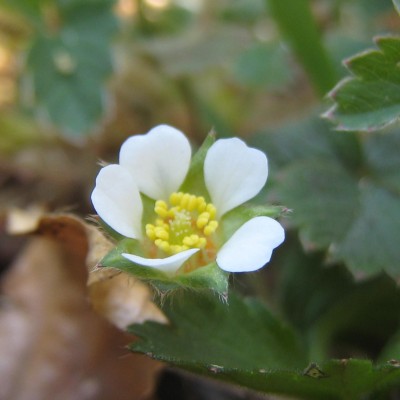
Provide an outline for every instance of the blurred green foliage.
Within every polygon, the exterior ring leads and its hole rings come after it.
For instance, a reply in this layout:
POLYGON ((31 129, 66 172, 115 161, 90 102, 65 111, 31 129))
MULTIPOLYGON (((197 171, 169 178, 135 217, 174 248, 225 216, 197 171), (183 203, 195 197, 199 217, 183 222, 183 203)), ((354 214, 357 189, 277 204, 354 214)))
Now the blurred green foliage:
POLYGON ((112 12, 113 0, 90 0, 85 2, 76 0, 59 0, 54 2, 44 1, 26 1, 8 2, 9 6, 19 9, 31 24, 33 36, 29 42, 26 57, 25 72, 21 80, 23 95, 32 102, 34 112, 58 127, 62 133, 71 138, 87 134, 98 120, 105 112, 105 100, 104 81, 112 73, 112 63, 110 51, 110 41, 117 28, 117 21, 112 12))

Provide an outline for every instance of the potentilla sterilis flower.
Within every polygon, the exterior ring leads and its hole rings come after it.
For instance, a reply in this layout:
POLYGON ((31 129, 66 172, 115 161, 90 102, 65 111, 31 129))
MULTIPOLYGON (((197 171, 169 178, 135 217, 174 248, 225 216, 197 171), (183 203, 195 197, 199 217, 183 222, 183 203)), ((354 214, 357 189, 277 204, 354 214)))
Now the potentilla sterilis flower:
POLYGON ((284 241, 284 230, 276 220, 266 216, 257 216, 246 221, 229 237, 225 237, 224 222, 228 213, 257 195, 266 183, 268 172, 268 162, 264 153, 248 146, 239 138, 219 139, 208 149, 203 165, 204 183, 190 192, 181 189, 191 165, 191 145, 181 131, 169 126, 161 125, 152 129, 148 134, 129 137, 123 144, 120 151, 119 163, 103 167, 98 174, 92 196, 92 202, 100 218, 110 227, 122 236, 140 241, 142 245, 141 255, 122 253, 123 257, 136 265, 159 270, 170 276, 187 273, 215 261, 222 270, 230 272, 254 271, 264 266, 270 259, 273 249, 284 241), (152 212, 144 212, 144 199, 152 201, 152 212))

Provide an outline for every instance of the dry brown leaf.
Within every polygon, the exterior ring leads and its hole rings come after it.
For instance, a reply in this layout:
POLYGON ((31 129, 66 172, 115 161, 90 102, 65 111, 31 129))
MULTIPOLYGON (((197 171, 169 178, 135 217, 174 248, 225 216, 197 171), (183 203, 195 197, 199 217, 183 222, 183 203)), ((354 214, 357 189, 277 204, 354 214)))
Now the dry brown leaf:
POLYGON ((150 319, 157 322, 163 323, 167 323, 167 319, 151 300, 148 287, 137 280, 124 273, 120 273, 108 279, 99 281, 89 286, 89 291, 92 303, 94 307, 98 312, 106 317, 121 329, 124 329, 133 322, 140 323, 150 319))
MULTIPOLYGON (((35 234, 30 240, 25 250, 11 267, 2 282, 3 301, 0 311, 0 399, 15 400, 46 400, 137 399, 152 390, 156 373, 161 365, 145 356, 128 353, 125 347, 132 339, 112 326, 95 312, 89 302, 88 292, 92 294, 95 308, 105 313, 108 318, 115 318, 118 325, 122 327, 131 322, 140 322, 150 317, 155 317, 161 321, 166 319, 151 301, 151 295, 147 287, 121 274, 112 275, 96 273, 90 281, 89 292, 87 286, 88 276, 86 259, 93 263, 109 249, 109 245, 96 229, 71 215, 44 215, 39 218, 35 228, 30 220, 30 231, 35 234)), ((23 231, 23 226, 19 225, 19 232, 23 231)))
POLYGON ((89 292, 92 304, 96 310, 119 328, 124 329, 132 323, 142 323, 147 320, 151 320, 165 324, 167 320, 164 315, 154 304, 151 299, 151 293, 147 285, 124 273, 111 269, 95 269, 96 264, 115 246, 100 230, 76 217, 68 214, 41 214, 36 210, 30 211, 14 210, 8 216, 8 232, 15 234, 38 233, 64 243, 70 251, 86 255, 86 263, 89 271, 88 280, 89 292))
POLYGON ((39 223, 40 219, 45 213, 45 209, 39 206, 34 206, 26 210, 25 209, 13 208, 8 212, 7 217, 7 232, 12 235, 21 235, 25 234, 30 233, 36 230, 39 223))

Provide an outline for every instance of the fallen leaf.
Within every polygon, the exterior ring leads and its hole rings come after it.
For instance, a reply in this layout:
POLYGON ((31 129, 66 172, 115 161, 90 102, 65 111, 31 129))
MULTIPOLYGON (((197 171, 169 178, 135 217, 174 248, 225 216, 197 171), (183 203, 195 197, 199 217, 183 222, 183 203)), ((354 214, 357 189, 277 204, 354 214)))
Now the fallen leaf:
MULTIPOLYGON (((45 400, 138 399, 152 391, 156 374, 162 364, 143 356, 131 354, 124 347, 133 339, 111 325, 92 309, 103 310, 108 318, 117 315, 118 324, 122 326, 132 319, 138 322, 158 314, 165 318, 151 301, 151 295, 148 288, 137 282, 128 281, 120 274, 111 276, 107 273, 93 277, 88 271, 87 259, 91 264, 102 251, 93 247, 96 242, 106 250, 108 246, 102 239, 93 239, 98 233, 96 228, 73 216, 65 215, 42 215, 35 227, 30 221, 30 233, 35 234, 29 239, 26 247, 6 273, 1 283, 2 299, 0 308, 0 398, 7 400, 45 400), (93 294, 95 308, 90 303, 89 292, 93 294), (87 288, 88 276, 92 276, 91 283, 87 288)), ((24 226, 19 226, 20 233, 24 226)))
POLYGON ((41 214, 37 210, 25 211, 14 209, 8 214, 8 229, 10 233, 19 234, 36 233, 60 241, 68 248, 71 253, 79 253, 81 257, 86 257, 86 264, 89 271, 88 280, 89 293, 92 304, 96 310, 119 328, 124 330, 128 326, 134 323, 142 323, 147 320, 151 320, 161 323, 167 323, 167 319, 158 307, 151 300, 151 292, 147 285, 126 274, 112 269, 100 268, 95 268, 97 264, 115 245, 97 228, 70 214, 41 214))
POLYGON ((16 235, 21 235, 26 234, 32 232, 36 230, 41 217, 43 216, 45 211, 44 208, 38 206, 34 206, 26 210, 18 208, 13 208, 8 212, 7 217, 7 225, 6 229, 9 234, 16 235))
POLYGON ((160 323, 168 323, 167 319, 151 300, 151 295, 147 286, 130 276, 124 273, 120 273, 104 280, 100 280, 89 286, 89 290, 91 301, 96 311, 105 316, 120 329, 125 329, 135 321, 135 323, 142 323, 150 319, 160 323))

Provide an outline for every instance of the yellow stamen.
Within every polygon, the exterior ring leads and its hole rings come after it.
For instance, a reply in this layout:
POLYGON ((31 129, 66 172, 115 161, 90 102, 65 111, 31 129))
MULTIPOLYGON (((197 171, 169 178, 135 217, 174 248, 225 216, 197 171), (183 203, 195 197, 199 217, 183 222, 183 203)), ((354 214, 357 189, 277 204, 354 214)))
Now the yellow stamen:
POLYGON ((147 237, 154 241, 156 238, 154 227, 155 226, 151 224, 147 224, 145 227, 147 237))
POLYGON ((172 254, 176 254, 185 250, 188 250, 189 248, 188 246, 184 245, 170 245, 170 249, 172 254))
POLYGON ((161 219, 157 219, 156 222, 156 226, 163 227, 166 229, 168 228, 168 224, 166 223, 161 219))
POLYGON ((157 200, 159 201, 156 201, 154 210, 159 217, 166 218, 168 215, 168 206, 166 202, 162 200, 157 200))
POLYGON ((183 194, 184 193, 178 192, 180 193, 175 192, 170 195, 169 201, 171 205, 178 205, 183 194))
POLYGON ((216 214, 216 209, 214 205, 208 202, 201 196, 196 196, 189 193, 175 192, 170 195, 169 200, 169 204, 163 200, 156 200, 154 210, 158 218, 155 220, 154 224, 147 224, 145 227, 146 236, 161 250, 169 255, 178 253, 192 248, 196 248, 200 249, 208 247, 207 244, 210 240, 209 236, 213 234, 218 227, 218 221, 215 220, 216 214))
POLYGON ((203 232, 206 236, 208 236, 214 233, 216 230, 218 226, 218 221, 215 220, 211 220, 204 229, 203 232))
POLYGON ((206 212, 207 210, 210 214, 210 218, 213 219, 216 217, 216 209, 214 205, 210 203, 206 205, 206 212))
POLYGON ((155 227, 154 232, 156 237, 163 240, 168 241, 169 237, 169 233, 168 230, 163 227, 155 227))
POLYGON ((205 197, 199 196, 201 197, 197 197, 197 209, 199 213, 203 212, 206 208, 207 204, 204 198, 205 197))
POLYGON ((156 239, 154 243, 155 243, 158 248, 159 246, 159 248, 167 253, 171 252, 170 251, 170 244, 168 242, 161 239, 156 239))
POLYGON ((197 197, 193 195, 192 194, 189 198, 187 205, 187 207, 186 207, 188 211, 192 211, 197 208, 197 197))
POLYGON ((210 213, 208 212, 202 212, 197 219, 196 224, 199 229, 201 229, 208 224, 210 217, 210 213))

